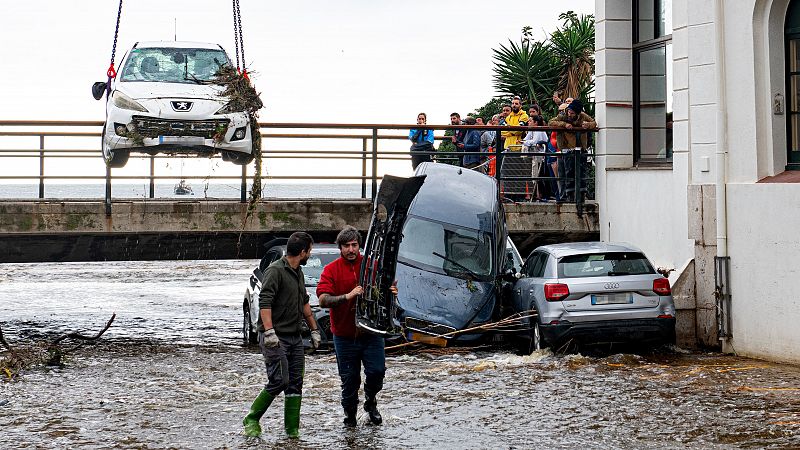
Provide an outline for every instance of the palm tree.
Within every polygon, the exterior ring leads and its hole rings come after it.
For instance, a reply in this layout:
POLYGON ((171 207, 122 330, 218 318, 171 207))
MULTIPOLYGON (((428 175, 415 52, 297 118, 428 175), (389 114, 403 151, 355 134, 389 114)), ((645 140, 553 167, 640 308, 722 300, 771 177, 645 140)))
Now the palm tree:
POLYGON ((539 102, 539 100, 549 98, 553 88, 558 78, 558 61, 545 43, 523 39, 521 43, 517 44, 509 40, 509 46, 500 45, 500 49, 493 49, 495 62, 494 73, 494 85, 497 91, 513 95, 519 95, 524 103, 539 102))
POLYGON ((555 113, 555 105, 548 101, 555 90, 560 90, 562 98, 571 97, 583 99, 590 112, 593 111, 590 99, 594 89, 594 42, 595 36, 594 19, 592 15, 577 16, 572 10, 558 16, 563 22, 561 27, 553 32, 547 41, 539 42, 531 38, 530 27, 523 27, 521 43, 517 44, 509 40, 508 47, 501 44, 499 49, 494 49, 494 87, 502 96, 519 95, 525 103, 537 102, 548 112, 555 113))
POLYGON ((559 75, 558 86, 563 92, 564 97, 571 97, 580 98, 582 94, 586 95, 593 90, 595 35, 594 17, 590 15, 577 16, 573 11, 560 14, 559 19, 564 21, 562 28, 556 30, 551 34, 548 45, 559 62, 559 75))

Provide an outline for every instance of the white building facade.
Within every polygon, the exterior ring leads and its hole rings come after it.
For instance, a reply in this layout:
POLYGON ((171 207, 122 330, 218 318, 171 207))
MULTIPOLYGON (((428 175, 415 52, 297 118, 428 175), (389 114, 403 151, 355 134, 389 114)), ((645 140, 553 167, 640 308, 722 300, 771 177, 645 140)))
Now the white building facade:
POLYGON ((596 113, 600 130, 597 140, 597 196, 600 206, 601 240, 630 242, 640 247, 659 266, 677 269, 670 275, 677 309, 679 344, 717 347, 743 355, 800 364, 800 234, 800 165, 800 0, 596 0, 596 113))

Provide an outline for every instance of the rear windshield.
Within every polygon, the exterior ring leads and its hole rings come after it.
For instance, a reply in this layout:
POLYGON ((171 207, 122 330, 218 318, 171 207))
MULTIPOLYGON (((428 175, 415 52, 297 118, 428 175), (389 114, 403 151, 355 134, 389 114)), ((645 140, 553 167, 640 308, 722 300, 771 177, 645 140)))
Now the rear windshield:
POLYGON ((558 263, 558 277, 563 278, 575 278, 632 275, 652 274, 656 272, 643 254, 635 252, 609 252, 604 253, 572 255, 561 258, 558 263))

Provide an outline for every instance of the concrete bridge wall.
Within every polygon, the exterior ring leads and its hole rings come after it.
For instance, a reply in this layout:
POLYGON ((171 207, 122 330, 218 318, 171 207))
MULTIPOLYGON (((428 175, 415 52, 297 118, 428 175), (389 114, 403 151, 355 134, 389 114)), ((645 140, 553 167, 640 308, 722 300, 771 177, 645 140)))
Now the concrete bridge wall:
MULTIPOLYGON (((0 201, 0 262, 65 261, 135 259, 181 259, 256 258, 262 243, 298 230, 311 232, 319 241, 332 241, 339 229, 348 223, 364 231, 368 228, 372 205, 369 200, 298 200, 264 201, 251 206, 235 201, 211 200, 177 201, 173 200, 129 201, 114 201, 110 217, 105 214, 105 204, 101 201, 0 201)), ((585 204, 583 214, 578 215, 575 204, 521 204, 505 206, 509 231, 523 254, 542 243, 597 239, 599 227, 596 206, 585 204)))

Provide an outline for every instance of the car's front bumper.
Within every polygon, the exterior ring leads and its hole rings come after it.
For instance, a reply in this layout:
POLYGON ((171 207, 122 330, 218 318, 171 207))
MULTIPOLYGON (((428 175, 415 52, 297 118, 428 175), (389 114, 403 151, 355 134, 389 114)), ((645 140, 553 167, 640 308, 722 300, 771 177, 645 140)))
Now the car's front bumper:
POLYGON ((113 150, 119 149, 136 150, 147 152, 167 152, 174 153, 189 152, 212 153, 218 151, 232 151, 249 154, 252 152, 252 135, 248 116, 244 113, 235 113, 211 116, 206 118, 197 117, 182 119, 156 117, 148 113, 118 109, 109 111, 105 127, 104 145, 113 150), (117 134, 116 127, 121 125, 137 127, 137 122, 141 124, 142 128, 138 139, 117 134), (212 127, 228 124, 222 139, 214 139, 215 131, 208 131, 212 127), (242 127, 246 130, 244 139, 232 140, 235 132, 242 127))
POLYGON ((653 318, 651 319, 635 319, 587 322, 564 322, 540 325, 540 332, 543 339, 552 346, 557 347, 571 340, 584 345, 601 345, 618 343, 655 345, 675 343, 675 318, 653 318))

